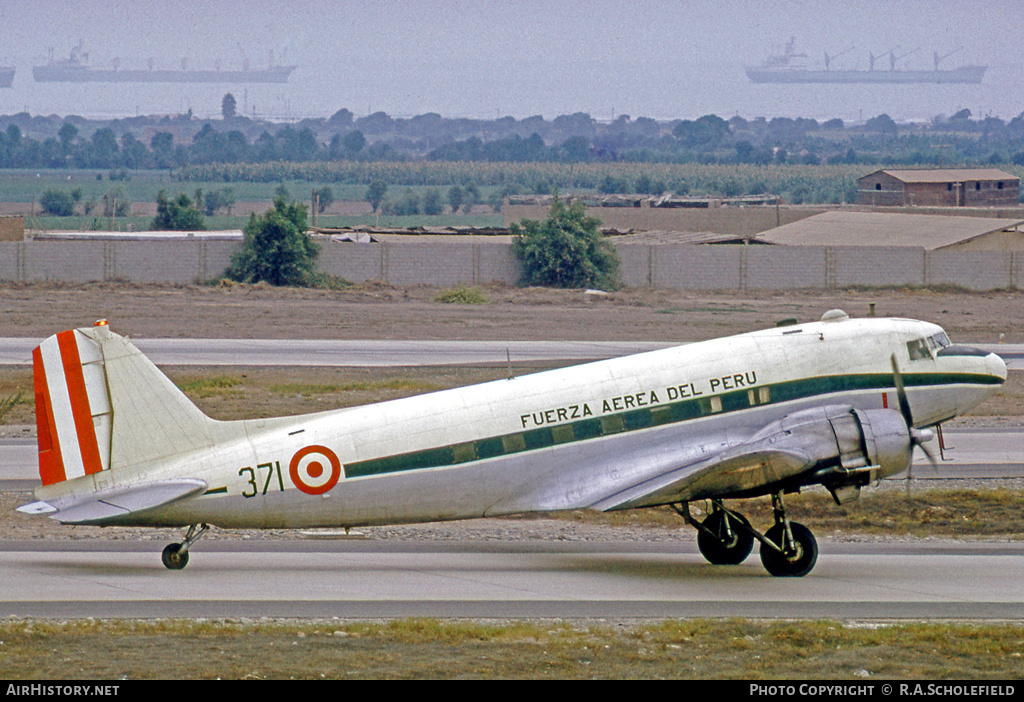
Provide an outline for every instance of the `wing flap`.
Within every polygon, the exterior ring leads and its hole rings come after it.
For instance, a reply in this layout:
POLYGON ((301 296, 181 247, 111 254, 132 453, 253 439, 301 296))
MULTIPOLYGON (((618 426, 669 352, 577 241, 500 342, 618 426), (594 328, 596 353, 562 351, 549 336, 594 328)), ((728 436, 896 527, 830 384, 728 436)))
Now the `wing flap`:
POLYGON ((720 494, 737 493, 774 483, 805 471, 813 465, 814 459, 803 451, 774 448, 759 449, 744 445, 707 460, 681 467, 625 489, 594 504, 592 508, 604 511, 642 507, 703 498, 720 494))
POLYGON ((31 514, 49 514, 50 518, 66 524, 78 524, 99 523, 112 518, 158 507, 199 494, 207 489, 207 482, 196 479, 179 479, 152 482, 108 489, 83 495, 71 495, 48 502, 37 502, 19 507, 18 511, 31 514))

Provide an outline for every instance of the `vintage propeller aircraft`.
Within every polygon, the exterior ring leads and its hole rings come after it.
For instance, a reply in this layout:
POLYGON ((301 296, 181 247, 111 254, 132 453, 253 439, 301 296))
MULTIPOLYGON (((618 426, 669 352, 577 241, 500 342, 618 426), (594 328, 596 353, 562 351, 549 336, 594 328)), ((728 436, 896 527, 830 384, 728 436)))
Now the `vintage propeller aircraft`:
POLYGON ((342 527, 475 518, 543 511, 586 509, 605 511, 671 505, 698 531, 699 550, 711 564, 740 564, 759 540, 762 564, 774 576, 803 576, 812 570, 819 550, 811 531, 786 517, 784 494, 822 484, 840 504, 856 498, 864 485, 908 469, 913 449, 929 439, 933 427, 978 404, 1006 380, 1006 365, 997 355, 953 344, 935 324, 905 319, 854 318, 832 309, 819 322, 788 326, 364 406, 294 417, 229 421, 209 419, 126 339, 103 323, 50 336, 33 353, 41 487, 35 490, 36 501, 18 509, 72 524, 189 527, 183 541, 166 546, 162 561, 171 570, 185 567, 192 547, 211 524, 226 528, 342 527), (722 500, 772 495, 775 524, 762 533, 722 500), (711 505, 701 523, 690 516, 693 501, 711 505))

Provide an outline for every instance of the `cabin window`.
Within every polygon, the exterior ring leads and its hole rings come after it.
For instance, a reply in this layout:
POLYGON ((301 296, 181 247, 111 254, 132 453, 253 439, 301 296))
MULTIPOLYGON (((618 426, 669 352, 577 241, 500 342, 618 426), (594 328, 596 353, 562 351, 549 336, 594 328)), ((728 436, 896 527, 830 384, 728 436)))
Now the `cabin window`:
POLYGON ((910 360, 918 360, 931 358, 926 339, 922 338, 907 343, 907 346, 910 360))
POLYGON ((882 187, 881 183, 876 183, 875 188, 875 190, 881 191, 882 187))
POLYGON ((1004 186, 1004 184, 1002 181, 998 181, 997 184, 997 189, 1001 190, 1004 186))
POLYGON ((975 189, 976 191, 981 190, 981 183, 980 181, 975 183, 975 189))

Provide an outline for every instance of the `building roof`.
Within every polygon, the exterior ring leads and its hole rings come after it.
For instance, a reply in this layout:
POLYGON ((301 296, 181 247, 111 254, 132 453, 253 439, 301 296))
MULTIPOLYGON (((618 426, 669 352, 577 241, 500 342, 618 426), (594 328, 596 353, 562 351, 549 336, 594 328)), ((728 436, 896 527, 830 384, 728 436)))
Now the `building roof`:
POLYGON ((1018 181, 1018 177, 998 169, 988 168, 978 169, 883 169, 864 176, 860 180, 880 173, 884 173, 906 183, 940 183, 970 181, 990 181, 1009 180, 1018 181))
POLYGON ((756 238, 767 243, 785 245, 822 246, 890 246, 923 248, 933 250, 955 245, 995 232, 1016 228, 1024 223, 1024 219, 1004 219, 958 216, 830 211, 763 232, 756 238))

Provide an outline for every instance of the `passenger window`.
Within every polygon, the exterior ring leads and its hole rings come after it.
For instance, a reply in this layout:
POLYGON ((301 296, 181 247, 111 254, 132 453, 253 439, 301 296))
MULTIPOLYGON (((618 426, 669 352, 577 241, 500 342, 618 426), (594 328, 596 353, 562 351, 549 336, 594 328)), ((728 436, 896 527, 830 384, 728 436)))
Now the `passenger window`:
POLYGON ((931 358, 925 339, 918 339, 907 343, 908 352, 911 360, 918 360, 931 358))

